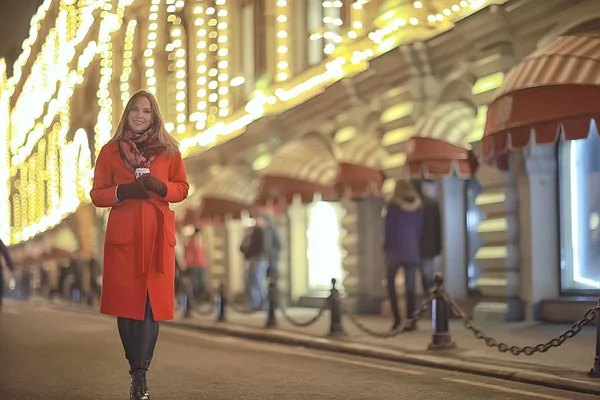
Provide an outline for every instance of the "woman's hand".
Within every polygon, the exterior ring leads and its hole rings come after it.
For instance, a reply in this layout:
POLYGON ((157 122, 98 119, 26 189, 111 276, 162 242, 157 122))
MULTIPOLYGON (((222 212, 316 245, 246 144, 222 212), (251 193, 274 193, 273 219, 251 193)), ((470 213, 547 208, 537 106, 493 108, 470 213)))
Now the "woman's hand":
POLYGON ((144 200, 150 198, 150 194, 144 188, 140 183, 139 180, 138 180, 125 184, 118 184, 117 191, 116 195, 120 202, 128 199, 139 199, 144 200))
POLYGON ((143 188, 147 191, 153 192, 161 197, 165 197, 167 193, 167 187, 165 183, 154 176, 150 174, 145 174, 140 176, 137 180, 143 188))

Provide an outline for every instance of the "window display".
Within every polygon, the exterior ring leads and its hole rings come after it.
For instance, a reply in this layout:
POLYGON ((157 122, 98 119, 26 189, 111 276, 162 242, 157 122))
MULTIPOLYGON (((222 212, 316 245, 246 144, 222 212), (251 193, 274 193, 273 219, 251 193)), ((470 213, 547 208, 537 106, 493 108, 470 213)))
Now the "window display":
POLYGON ((308 209, 308 223, 307 234, 308 244, 307 248, 308 268, 308 285, 310 290, 325 290, 331 287, 331 279, 335 277, 341 285, 342 279, 342 256, 340 239, 342 206, 339 203, 319 201, 310 205, 308 209))
POLYGON ((561 285, 563 291, 576 291, 581 292, 598 291, 600 287, 600 141, 598 135, 596 125, 592 124, 588 138, 584 140, 570 141, 561 143, 559 162, 560 213, 561 231, 561 285))

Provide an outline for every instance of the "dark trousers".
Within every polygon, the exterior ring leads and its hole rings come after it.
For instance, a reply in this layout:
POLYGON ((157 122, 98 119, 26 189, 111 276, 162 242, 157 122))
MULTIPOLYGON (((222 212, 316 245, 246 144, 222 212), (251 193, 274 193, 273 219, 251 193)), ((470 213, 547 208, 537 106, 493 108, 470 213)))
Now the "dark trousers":
MULTIPOLYGON (((396 275, 401 267, 404 267, 405 281, 405 295, 407 318, 412 318, 412 316, 416 310, 416 279, 417 271, 420 269, 421 265, 417 264, 408 264, 400 265, 395 262, 388 261, 387 268, 387 285, 388 293, 391 304, 391 308, 395 323, 401 320, 398 304, 398 301, 395 284, 396 275)), ((425 292, 429 292, 431 284, 429 277, 422 270, 422 281, 425 292)))
POLYGON ((188 269, 190 278, 192 283, 194 300, 198 303, 204 300, 204 297, 206 293, 207 283, 207 273, 206 268, 192 267, 188 269))
POLYGON ((145 320, 139 321, 134 319, 119 317, 117 319, 118 330, 124 349, 126 358, 130 365, 131 371, 148 370, 153 357, 155 346, 158 338, 159 330, 159 323, 153 320, 153 315, 149 297, 147 297, 145 315, 145 320))

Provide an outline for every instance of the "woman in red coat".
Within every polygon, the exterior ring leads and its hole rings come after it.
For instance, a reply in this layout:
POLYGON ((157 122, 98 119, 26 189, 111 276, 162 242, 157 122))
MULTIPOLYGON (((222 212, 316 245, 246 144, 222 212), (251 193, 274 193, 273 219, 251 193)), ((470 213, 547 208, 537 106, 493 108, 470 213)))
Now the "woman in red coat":
POLYGON ((131 382, 130 399, 149 399, 145 375, 152 359, 159 329, 158 321, 172 319, 174 311, 175 216, 168 203, 180 202, 187 197, 189 187, 177 141, 166 131, 157 102, 153 95, 145 91, 139 91, 129 100, 114 136, 101 150, 95 166, 93 187, 90 194, 93 204, 98 207, 111 207, 105 237, 102 290, 100 312, 117 317, 118 329, 130 367, 131 382))

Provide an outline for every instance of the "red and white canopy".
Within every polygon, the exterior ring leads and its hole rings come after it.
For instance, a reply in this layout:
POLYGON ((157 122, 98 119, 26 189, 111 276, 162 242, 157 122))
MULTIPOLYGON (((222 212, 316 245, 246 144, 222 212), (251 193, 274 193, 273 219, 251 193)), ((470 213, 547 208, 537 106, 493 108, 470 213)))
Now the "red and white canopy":
POLYGON ((503 169, 509 168, 507 154, 512 148, 521 148, 527 146, 532 138, 538 144, 552 144, 560 138, 561 131, 565 140, 582 139, 588 137, 591 120, 600 118, 600 32, 589 32, 560 37, 525 58, 509 72, 496 98, 489 107, 484 135, 482 142, 482 156, 485 161, 492 163, 503 169))

